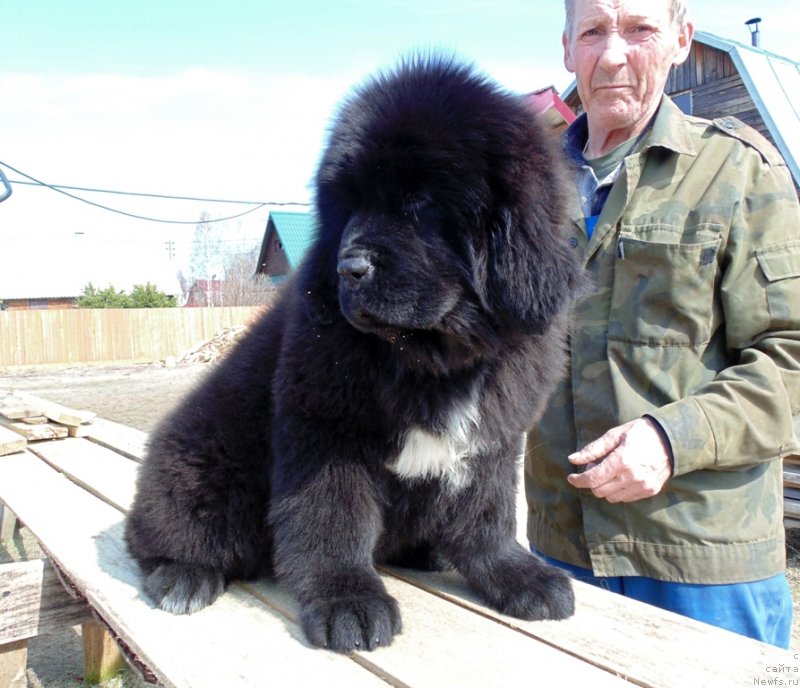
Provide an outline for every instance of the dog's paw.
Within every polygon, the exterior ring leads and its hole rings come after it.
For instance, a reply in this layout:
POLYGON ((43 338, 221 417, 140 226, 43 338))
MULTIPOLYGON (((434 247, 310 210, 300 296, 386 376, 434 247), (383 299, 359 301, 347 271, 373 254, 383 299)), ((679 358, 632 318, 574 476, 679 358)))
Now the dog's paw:
POLYGON ((303 629, 310 642, 317 646, 344 653, 356 650, 370 650, 390 644, 394 636, 402 631, 402 625, 398 605, 392 597, 385 593, 371 592, 314 600, 302 607, 300 616, 303 629))
POLYGON ((530 620, 561 619, 571 616, 574 612, 575 605, 571 579, 567 573, 548 564, 521 548, 516 552, 473 562, 465 574, 472 588, 492 607, 502 613, 519 618, 530 620))
POLYGON ((211 604, 224 590, 224 575, 218 570, 201 566, 176 563, 161 564, 145 577, 143 587, 145 592, 158 607, 174 614, 191 614, 211 604))
POLYGON ((562 619, 572 616, 575 610, 574 593, 570 576, 563 571, 544 564, 529 569, 520 577, 518 586, 512 586, 503 597, 502 603, 498 607, 498 611, 519 618, 531 620, 562 619))

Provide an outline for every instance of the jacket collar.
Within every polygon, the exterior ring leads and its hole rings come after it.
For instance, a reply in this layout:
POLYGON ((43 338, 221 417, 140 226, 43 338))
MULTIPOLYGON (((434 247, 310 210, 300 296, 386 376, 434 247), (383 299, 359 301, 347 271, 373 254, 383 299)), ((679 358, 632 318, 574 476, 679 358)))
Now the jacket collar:
MULTIPOLYGON (((687 122, 684 114, 671 100, 668 96, 663 95, 657 111, 649 134, 644 141, 643 151, 653 147, 665 148, 680 154, 696 155, 696 149, 687 130, 687 122)), ((562 143, 566 157, 573 164, 580 166, 584 164, 583 152, 588 136, 588 122, 586 113, 583 113, 568 127, 563 136, 562 143)))
POLYGON ((667 149, 679 154, 696 155, 696 148, 691 139, 685 114, 672 101, 668 96, 663 95, 658 109, 654 119, 650 134, 647 138, 644 145, 645 150, 655 146, 667 149))

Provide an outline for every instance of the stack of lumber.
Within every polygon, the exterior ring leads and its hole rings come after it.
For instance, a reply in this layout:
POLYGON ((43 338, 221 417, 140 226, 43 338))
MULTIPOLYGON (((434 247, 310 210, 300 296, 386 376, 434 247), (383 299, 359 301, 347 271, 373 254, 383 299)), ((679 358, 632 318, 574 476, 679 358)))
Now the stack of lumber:
MULTIPOLYGON (((784 511, 784 524, 786 528, 800 528, 800 454, 793 454, 784 457, 783 462, 784 511)), ((793 415, 795 437, 800 438, 800 412, 793 415)))
POLYGON ((226 353, 246 331, 247 328, 243 326, 228 327, 216 334, 212 339, 200 343, 188 350, 178 357, 177 364, 211 363, 216 361, 226 353))
POLYGON ((58 439, 66 437, 79 437, 85 434, 87 425, 97 416, 92 412, 72 409, 28 395, 18 392, 0 392, 0 456, 23 451, 29 442, 58 439))
POLYGON ((784 523, 787 528, 800 528, 800 455, 793 455, 783 459, 784 510, 784 523))

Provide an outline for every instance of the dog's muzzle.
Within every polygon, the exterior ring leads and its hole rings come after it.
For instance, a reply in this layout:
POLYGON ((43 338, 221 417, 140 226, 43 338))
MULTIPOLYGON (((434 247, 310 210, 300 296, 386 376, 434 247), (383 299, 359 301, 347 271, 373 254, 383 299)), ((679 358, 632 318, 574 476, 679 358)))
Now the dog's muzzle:
POLYGON ((373 264, 366 254, 359 254, 340 258, 337 267, 338 274, 346 281, 347 287, 351 289, 356 288, 365 284, 373 277, 375 268, 373 264))

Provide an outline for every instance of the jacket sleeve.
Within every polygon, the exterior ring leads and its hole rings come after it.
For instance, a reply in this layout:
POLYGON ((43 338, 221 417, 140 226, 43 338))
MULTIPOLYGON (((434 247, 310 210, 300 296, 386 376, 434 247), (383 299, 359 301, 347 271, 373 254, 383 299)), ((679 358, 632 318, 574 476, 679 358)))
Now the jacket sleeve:
POLYGON ((745 175, 749 183, 733 209, 729 237, 720 257, 722 272, 717 301, 723 315, 728 365, 721 368, 713 380, 692 395, 649 412, 662 426, 671 444, 674 457, 674 476, 701 469, 727 470, 776 459, 797 452, 798 446, 793 427, 793 416, 800 407, 800 205, 786 166, 764 164, 753 150, 753 160, 745 175))

